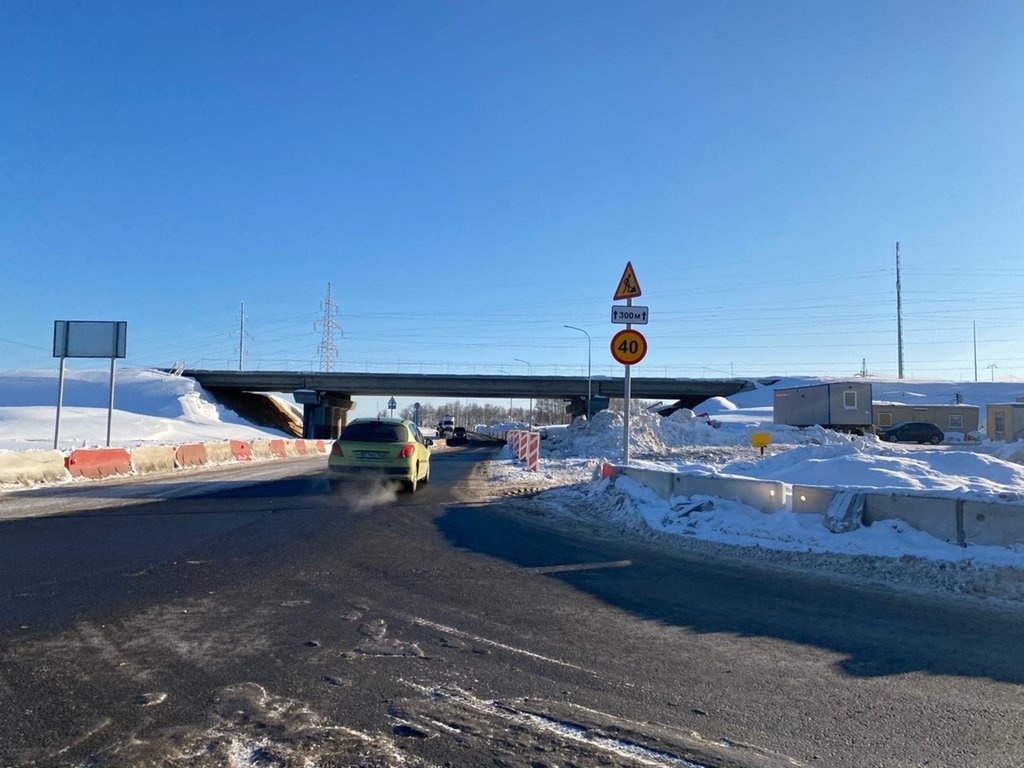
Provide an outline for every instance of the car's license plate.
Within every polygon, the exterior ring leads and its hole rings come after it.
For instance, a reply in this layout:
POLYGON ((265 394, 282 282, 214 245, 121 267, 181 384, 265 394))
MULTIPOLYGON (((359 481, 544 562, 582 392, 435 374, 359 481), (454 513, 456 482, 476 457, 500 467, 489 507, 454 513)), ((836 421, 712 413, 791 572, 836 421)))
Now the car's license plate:
POLYGON ((387 452, 383 451, 356 451, 356 455, 358 458, 377 459, 385 458, 387 456, 387 452))

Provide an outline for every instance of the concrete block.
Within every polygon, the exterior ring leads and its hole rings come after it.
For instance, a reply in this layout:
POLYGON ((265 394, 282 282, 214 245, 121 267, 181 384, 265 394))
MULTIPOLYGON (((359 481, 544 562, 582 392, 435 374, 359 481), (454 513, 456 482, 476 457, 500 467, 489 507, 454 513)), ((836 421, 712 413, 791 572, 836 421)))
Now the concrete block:
POLYGON ((828 487, 800 485, 792 485, 792 511, 799 513, 809 513, 824 514, 831 504, 839 489, 828 487))
POLYGON ((661 497, 667 500, 673 495, 673 479, 676 475, 672 472, 667 470, 646 469, 630 466, 618 467, 618 474, 627 476, 649 488, 661 497))
POLYGON ((869 524, 886 519, 900 519, 917 528, 947 542, 958 543, 958 535, 957 512, 959 503, 956 499, 904 494, 865 493, 864 523, 869 524))
POLYGON ((234 462, 235 460, 230 441, 205 443, 205 446, 209 463, 217 464, 234 462))
POLYGON ((1024 543, 1024 504, 1006 504, 964 500, 963 505, 963 520, 964 536, 966 544, 1008 546, 1024 543))
POLYGON ((786 483, 744 478, 681 474, 675 474, 672 495, 677 496, 704 495, 736 501, 766 513, 781 511, 786 505, 786 483))
POLYGON ((174 470, 176 465, 176 449, 172 446, 140 446, 131 450, 131 462, 133 470, 139 474, 150 474, 160 472, 170 472, 174 470))
POLYGON ((69 479, 70 475, 65 465, 64 455, 59 451, 54 450, 40 451, 18 451, 0 450, 0 484, 32 485, 41 483, 56 482, 69 479))

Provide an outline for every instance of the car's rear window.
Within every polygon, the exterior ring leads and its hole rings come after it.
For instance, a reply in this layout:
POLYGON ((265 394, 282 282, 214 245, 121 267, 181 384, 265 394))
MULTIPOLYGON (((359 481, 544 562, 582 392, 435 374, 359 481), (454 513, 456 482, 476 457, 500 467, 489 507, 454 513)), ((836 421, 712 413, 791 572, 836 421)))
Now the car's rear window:
POLYGON ((382 422, 360 422, 347 425, 340 436, 340 440, 358 442, 405 442, 409 439, 406 428, 402 425, 390 424, 382 422))

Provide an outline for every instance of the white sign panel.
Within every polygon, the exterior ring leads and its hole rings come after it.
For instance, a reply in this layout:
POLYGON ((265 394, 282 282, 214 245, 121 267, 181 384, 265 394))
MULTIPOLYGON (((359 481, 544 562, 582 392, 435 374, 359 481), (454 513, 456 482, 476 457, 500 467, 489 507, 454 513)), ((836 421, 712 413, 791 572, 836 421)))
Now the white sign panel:
POLYGON ((648 324, 649 308, 645 306, 626 306, 616 305, 611 307, 611 322, 617 324, 637 324, 641 325, 648 324))
POLYGON ((55 321, 54 330, 53 356, 60 358, 126 358, 126 321, 55 321))

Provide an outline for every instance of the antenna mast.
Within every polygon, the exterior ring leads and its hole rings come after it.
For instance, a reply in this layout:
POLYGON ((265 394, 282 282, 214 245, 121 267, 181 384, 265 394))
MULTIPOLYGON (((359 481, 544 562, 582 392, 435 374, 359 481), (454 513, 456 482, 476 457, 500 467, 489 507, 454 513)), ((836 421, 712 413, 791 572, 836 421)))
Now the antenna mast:
POLYGON ((900 254, 899 243, 897 240, 896 245, 896 285, 897 307, 898 363, 898 378, 903 380, 904 376, 903 330, 902 323, 901 275, 900 268, 900 254))
POLYGON ((333 339, 336 331, 340 332, 341 328, 334 319, 337 306, 332 297, 332 285, 329 281, 327 288, 327 298, 321 302, 323 313, 323 319, 314 324, 322 329, 322 339, 318 347, 320 359, 320 371, 329 372, 333 371, 338 358, 338 351, 333 339))

